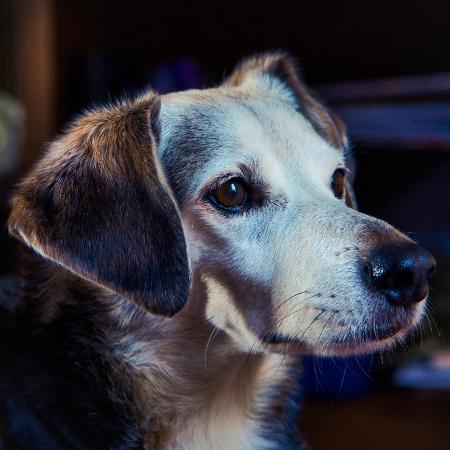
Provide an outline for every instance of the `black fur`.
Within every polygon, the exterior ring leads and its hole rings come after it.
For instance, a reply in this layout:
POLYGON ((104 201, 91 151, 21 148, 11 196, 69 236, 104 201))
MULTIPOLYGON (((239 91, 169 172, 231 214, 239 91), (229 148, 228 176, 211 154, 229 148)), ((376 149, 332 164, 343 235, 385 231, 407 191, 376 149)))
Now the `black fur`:
MULTIPOLYGON (((76 298, 80 293, 72 290, 72 302, 61 306, 58 319, 38 326, 25 310, 19 309, 13 314, 7 306, 13 300, 10 294, 2 302, 0 313, 0 351, 2 356, 0 363, 0 449, 48 450, 53 449, 112 449, 142 449, 142 433, 133 419, 131 407, 133 400, 132 395, 122 384, 121 378, 112 376, 119 369, 113 366, 119 364, 105 345, 97 327, 111 316, 102 304, 87 296, 84 291, 82 299, 76 298)), ((22 296, 22 301, 26 303, 27 289, 32 286, 26 286, 14 295, 22 296)))

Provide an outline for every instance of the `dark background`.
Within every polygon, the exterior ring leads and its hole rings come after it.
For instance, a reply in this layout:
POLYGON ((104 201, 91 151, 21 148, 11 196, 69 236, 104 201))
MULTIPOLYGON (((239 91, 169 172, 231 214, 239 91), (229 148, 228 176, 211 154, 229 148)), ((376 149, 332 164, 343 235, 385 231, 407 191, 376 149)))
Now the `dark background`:
MULTIPOLYGON (((177 62, 195 64, 195 76, 168 85, 177 88, 203 87, 219 82, 241 57, 260 51, 280 48, 291 52, 300 61, 305 80, 314 86, 350 80, 373 79, 404 75, 450 72, 450 2, 433 0, 426 2, 387 1, 371 2, 358 1, 336 2, 327 1, 259 2, 212 2, 98 1, 1 0, 0 50, 3 62, 0 73, 0 88, 12 93, 24 103, 26 110, 26 132, 20 155, 19 172, 27 169, 42 151, 43 143, 56 133, 72 117, 82 109, 128 93, 138 92, 150 84, 162 91, 168 90, 155 71, 177 62)), ((419 193, 419 197, 409 203, 406 211, 396 206, 379 207, 380 198, 384 203, 399 186, 418 182, 443 165, 450 170, 448 153, 431 151, 406 155, 391 151, 381 157, 369 154, 357 144, 354 153, 359 157, 360 175, 356 181, 360 206, 368 212, 386 218, 407 231, 441 228, 449 229, 450 214, 446 196, 441 195, 441 175, 437 186, 429 186, 432 196, 419 193), (430 207, 424 212, 414 211, 417 201, 430 207)))
MULTIPOLYGON (((256 52, 280 48, 289 51, 300 61, 304 78, 319 92, 329 92, 330 86, 339 91, 339 82, 450 72, 450 1, 350 1, 234 2, 102 1, 0 0, 0 88, 20 101, 26 113, 16 168, 0 176, 0 219, 4 225, 7 214, 7 200, 17 180, 41 154, 44 143, 57 133, 69 119, 87 107, 152 86, 161 91, 208 86, 219 83, 242 57, 256 52)), ((450 252, 450 148, 443 145, 422 145, 399 148, 396 144, 379 146, 367 139, 353 139, 353 148, 358 170, 355 185, 360 207, 363 211, 389 221, 432 249, 437 255, 439 270, 432 299, 435 303, 434 316, 441 330, 441 338, 432 329, 426 330, 424 349, 411 353, 421 359, 446 346, 448 339, 450 252)), ((305 406, 303 427, 314 448, 341 449, 450 449, 450 398, 448 393, 393 389, 390 374, 408 357, 393 355, 393 363, 372 363, 374 380, 352 400, 338 392, 329 400, 313 393, 305 406)), ((13 273, 15 246, 3 225, 0 237, 0 277, 13 273)), ((450 102, 450 92, 432 95, 432 99, 442 104, 450 102)), ((350 98, 336 102, 329 98, 331 108, 353 103, 350 98)), ((375 101, 389 105, 381 93, 374 92, 375 101)), ((417 100, 412 95, 399 101, 417 100)), ((450 127, 444 118, 442 127, 450 127)))

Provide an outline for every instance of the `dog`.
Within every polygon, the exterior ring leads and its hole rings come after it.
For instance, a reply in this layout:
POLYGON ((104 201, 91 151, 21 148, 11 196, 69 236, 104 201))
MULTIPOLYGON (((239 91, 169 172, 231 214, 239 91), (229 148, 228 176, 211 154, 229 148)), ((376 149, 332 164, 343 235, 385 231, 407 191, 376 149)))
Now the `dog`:
POLYGON ((153 92, 83 114, 54 142, 14 194, 9 222, 10 233, 24 243, 23 281, 16 306, 3 313, 1 399, 4 448, 163 449, 285 449, 306 447, 298 428, 300 354, 349 355, 388 349, 403 339, 420 323, 436 262, 429 253, 389 224, 356 211, 348 165, 349 147, 343 124, 331 115, 301 81, 294 59, 279 51, 245 59, 219 87, 158 95, 153 92))

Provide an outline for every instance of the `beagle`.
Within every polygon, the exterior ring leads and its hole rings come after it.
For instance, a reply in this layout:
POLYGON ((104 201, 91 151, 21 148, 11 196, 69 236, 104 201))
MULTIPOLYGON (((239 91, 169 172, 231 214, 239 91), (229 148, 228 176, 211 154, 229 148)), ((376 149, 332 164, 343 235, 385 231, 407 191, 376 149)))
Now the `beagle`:
POLYGON ((290 56, 275 52, 247 59, 218 87, 158 96, 151 91, 136 99, 86 112, 52 143, 43 157, 16 190, 9 222, 10 232, 27 246, 23 269, 23 285, 15 312, 3 314, 1 397, 1 435, 6 448, 27 448, 242 450, 304 448, 298 428, 298 364, 300 354, 344 355, 378 351, 394 346, 416 327, 422 317, 435 264, 434 257, 390 225, 356 211, 347 163, 348 149, 344 128, 305 87, 290 56))

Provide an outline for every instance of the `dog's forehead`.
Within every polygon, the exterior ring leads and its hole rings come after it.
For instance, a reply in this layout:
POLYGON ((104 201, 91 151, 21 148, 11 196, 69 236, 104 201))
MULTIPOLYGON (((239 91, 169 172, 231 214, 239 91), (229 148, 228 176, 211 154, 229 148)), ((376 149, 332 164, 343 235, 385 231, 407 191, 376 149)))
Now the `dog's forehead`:
POLYGON ((160 151, 171 178, 180 184, 184 174, 189 174, 189 183, 197 185, 219 173, 232 172, 242 165, 246 165, 257 170, 259 174, 271 178, 282 178, 288 181, 293 177, 318 177, 322 172, 326 178, 343 157, 342 152, 337 150, 320 137, 309 122, 285 100, 266 92, 260 93, 242 91, 238 88, 216 88, 205 90, 195 90, 163 96, 161 111, 161 142, 160 151))

